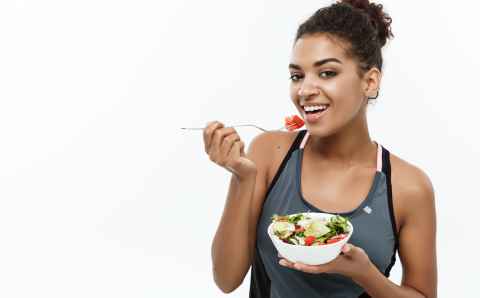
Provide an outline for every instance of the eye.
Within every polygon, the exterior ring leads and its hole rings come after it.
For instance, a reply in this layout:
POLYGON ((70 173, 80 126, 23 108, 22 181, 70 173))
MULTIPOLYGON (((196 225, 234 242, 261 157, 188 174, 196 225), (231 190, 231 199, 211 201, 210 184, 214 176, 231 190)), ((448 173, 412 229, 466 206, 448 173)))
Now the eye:
POLYGON ((319 73, 319 76, 322 78, 328 78, 336 76, 338 74, 334 71, 323 71, 319 73))
POLYGON ((293 82, 296 82, 301 79, 301 75, 297 74, 293 74, 290 76, 290 80, 293 82))

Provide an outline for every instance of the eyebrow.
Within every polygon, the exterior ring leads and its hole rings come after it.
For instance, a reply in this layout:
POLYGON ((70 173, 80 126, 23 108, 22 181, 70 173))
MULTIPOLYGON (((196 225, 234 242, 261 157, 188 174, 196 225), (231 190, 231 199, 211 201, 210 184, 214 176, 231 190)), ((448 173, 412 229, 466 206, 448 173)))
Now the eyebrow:
MULTIPOLYGON (((336 62, 341 64, 343 63, 339 60, 335 58, 327 58, 325 59, 324 59, 317 61, 313 63, 313 66, 316 67, 320 66, 329 62, 336 62)), ((301 67, 295 64, 289 64, 289 68, 291 68, 299 70, 301 69, 301 67)))

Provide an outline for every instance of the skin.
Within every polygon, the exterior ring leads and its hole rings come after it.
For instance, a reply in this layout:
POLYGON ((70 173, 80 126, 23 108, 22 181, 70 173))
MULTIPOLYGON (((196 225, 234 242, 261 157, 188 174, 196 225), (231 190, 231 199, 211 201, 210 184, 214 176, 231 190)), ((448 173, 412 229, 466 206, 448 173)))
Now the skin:
MULTIPOLYGON (((356 208, 366 196, 376 171, 376 156, 377 146, 369 136, 366 112, 368 97, 376 95, 381 79, 381 72, 374 67, 360 75, 357 59, 347 55, 348 43, 326 34, 302 36, 294 45, 289 68, 291 76, 290 96, 299 113, 303 115, 302 104, 327 103, 329 108, 318 122, 305 124, 311 135, 305 148, 302 164, 302 193, 305 199, 318 208, 332 212, 345 212, 356 208), (321 65, 316 62, 335 57, 339 62, 330 61, 321 65)), ((243 143, 234 128, 226 128, 220 121, 208 123, 204 131, 205 150, 211 160, 232 173, 231 182, 223 215, 212 245, 212 261, 215 281, 222 291, 231 292, 241 284, 251 264, 256 236, 256 227, 267 189, 296 135, 294 132, 267 132, 256 137, 251 143, 247 153, 243 153, 243 143)), ((330 263, 314 266, 291 262, 279 257, 279 265, 310 273, 338 273, 350 277, 361 286, 373 297, 436 297, 437 279, 436 250, 436 219, 433 187, 427 175, 416 167, 391 154, 393 202, 399 240, 399 253, 403 269, 401 285, 397 285, 384 276, 375 266, 362 248, 347 244, 342 249, 343 253, 330 263)))

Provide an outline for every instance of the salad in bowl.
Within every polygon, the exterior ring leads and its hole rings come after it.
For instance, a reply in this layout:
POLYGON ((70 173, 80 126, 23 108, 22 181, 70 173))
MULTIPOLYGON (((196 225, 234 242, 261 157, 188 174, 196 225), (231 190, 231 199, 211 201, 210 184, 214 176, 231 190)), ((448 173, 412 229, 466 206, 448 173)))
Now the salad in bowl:
POLYGON ((299 262, 310 265, 317 265, 326 263, 332 260, 338 256, 342 247, 349 239, 353 232, 353 226, 348 219, 342 216, 325 213, 300 213, 288 215, 272 215, 272 222, 269 226, 267 232, 278 252, 286 259, 293 262, 299 262))

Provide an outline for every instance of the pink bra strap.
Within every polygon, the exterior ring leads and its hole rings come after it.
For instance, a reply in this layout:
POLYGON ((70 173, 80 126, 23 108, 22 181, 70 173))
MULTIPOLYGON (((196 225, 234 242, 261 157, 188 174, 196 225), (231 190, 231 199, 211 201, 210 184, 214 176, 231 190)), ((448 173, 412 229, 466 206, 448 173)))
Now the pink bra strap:
POLYGON ((307 131, 304 136, 300 146, 300 149, 304 149, 304 148, 309 136, 309 132, 307 131))
POLYGON ((382 172, 382 147, 381 145, 377 143, 378 150, 377 151, 377 170, 378 172, 382 172))

